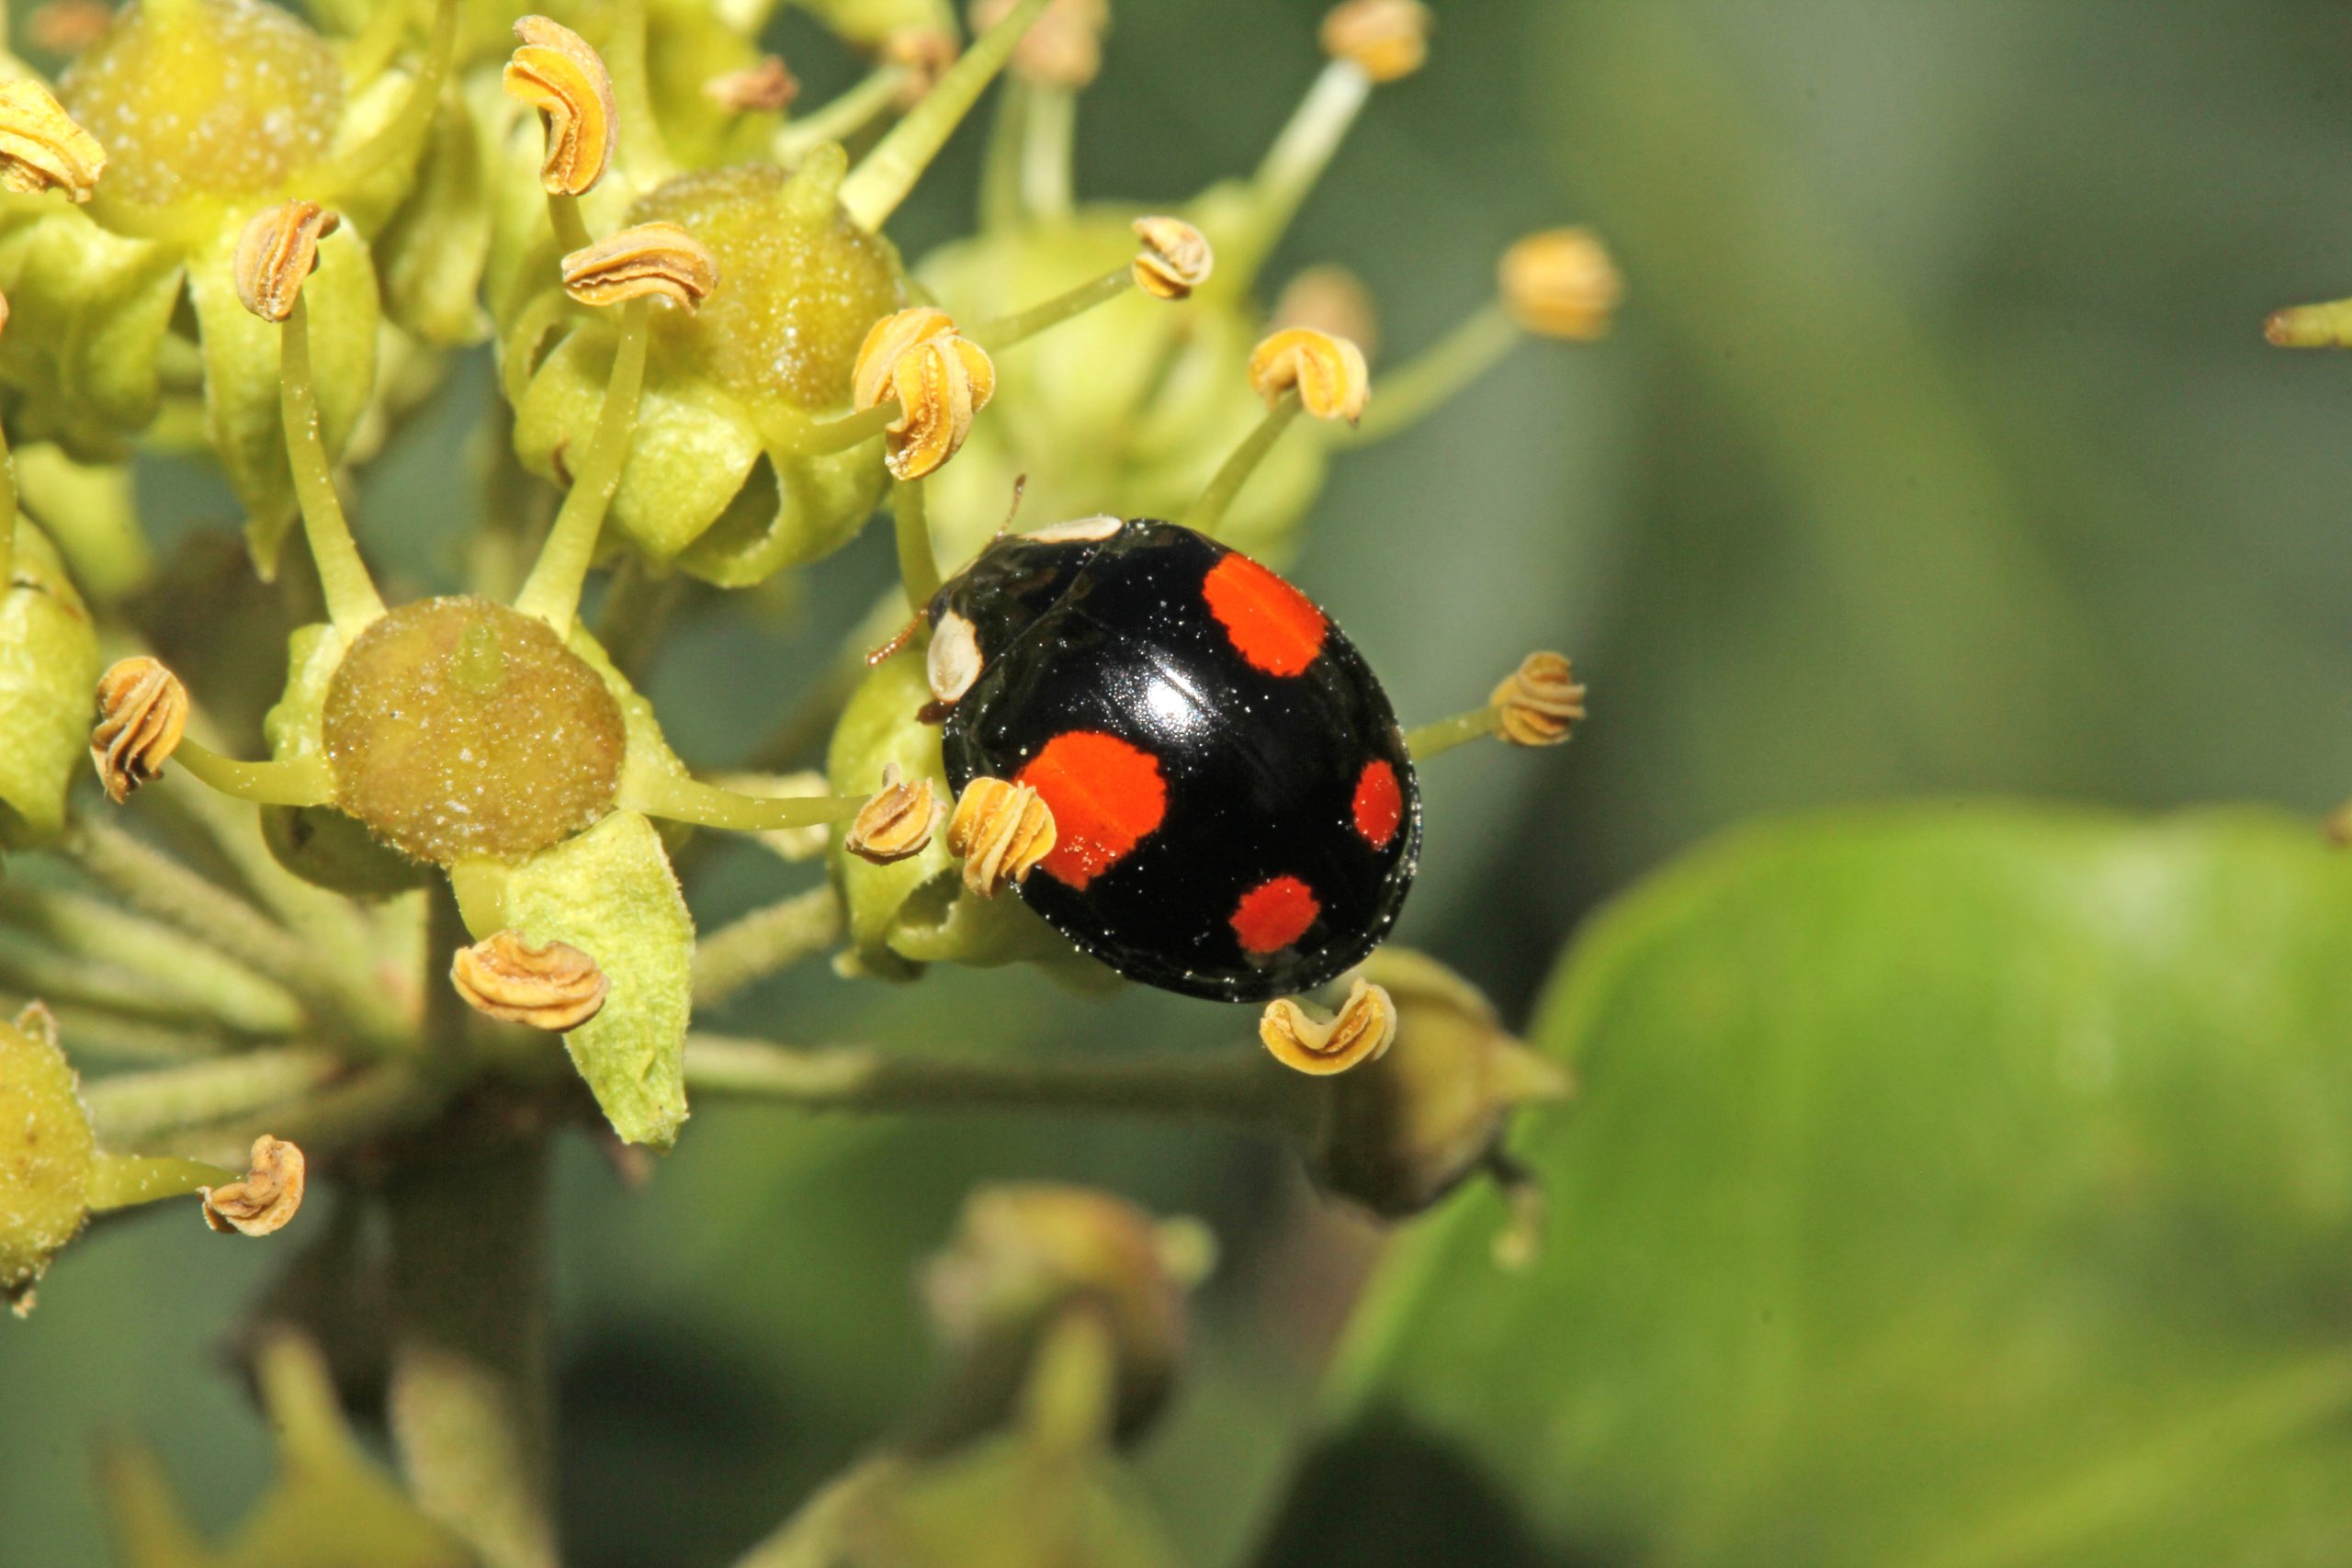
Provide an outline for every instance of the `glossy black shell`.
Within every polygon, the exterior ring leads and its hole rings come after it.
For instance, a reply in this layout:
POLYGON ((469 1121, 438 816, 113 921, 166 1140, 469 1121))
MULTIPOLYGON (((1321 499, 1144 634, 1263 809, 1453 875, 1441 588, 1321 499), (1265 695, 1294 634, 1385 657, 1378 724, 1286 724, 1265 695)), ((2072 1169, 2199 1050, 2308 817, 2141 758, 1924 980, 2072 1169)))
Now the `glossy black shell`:
POLYGON ((934 601, 931 618, 961 614, 977 626, 981 672, 944 718, 944 752, 948 779, 959 793, 978 775, 1012 779, 1055 737, 1072 730, 1105 732, 1154 756, 1168 791, 1162 824, 1080 891, 1039 868, 1019 887, 1024 900, 1075 945, 1130 979, 1190 996, 1256 1003, 1321 986, 1370 954, 1392 927, 1416 872, 1422 818, 1417 784, 1397 721, 1380 684, 1346 637, 1330 622, 1314 661, 1295 676, 1262 673, 1238 653, 1203 592, 1207 573, 1230 552, 1200 534, 1165 522, 1132 520, 1101 541, 1043 544, 1016 535, 999 540, 934 601), (1321 908, 1295 944, 1264 955, 1245 950, 1231 921, 1241 898, 1270 877, 1305 880, 1321 908), (1375 759, 1391 765, 1402 797, 1397 830, 1377 848, 1354 828, 1353 803, 1360 778, 1375 759))

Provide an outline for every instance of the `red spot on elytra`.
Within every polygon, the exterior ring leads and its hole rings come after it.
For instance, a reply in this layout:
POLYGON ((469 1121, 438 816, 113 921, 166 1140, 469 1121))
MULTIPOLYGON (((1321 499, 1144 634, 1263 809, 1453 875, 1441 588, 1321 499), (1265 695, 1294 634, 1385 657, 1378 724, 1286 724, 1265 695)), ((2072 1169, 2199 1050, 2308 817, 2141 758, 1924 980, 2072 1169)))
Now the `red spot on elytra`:
POLYGON ((1203 592, 1211 611, 1244 660, 1257 670, 1274 676, 1295 676, 1304 671, 1320 652, 1329 628, 1323 615, 1302 592, 1273 572, 1238 553, 1227 553, 1206 574, 1203 592))
POLYGON ((1165 820, 1167 790, 1156 758, 1132 744, 1101 732, 1070 730, 1055 737, 1020 771, 1016 782, 1035 788, 1054 815, 1057 846, 1039 863, 1043 870, 1078 891, 1125 856, 1165 820))
POLYGON ((1356 832, 1375 849, 1385 847, 1394 837, 1402 820, 1404 803, 1401 786, 1392 764, 1377 758, 1363 768, 1354 790, 1351 809, 1356 832))
POLYGON ((1297 877, 1285 874, 1269 879, 1244 895, 1229 920, 1244 950, 1255 953, 1272 953, 1295 943, 1306 931, 1320 912, 1320 904, 1306 883, 1297 877))

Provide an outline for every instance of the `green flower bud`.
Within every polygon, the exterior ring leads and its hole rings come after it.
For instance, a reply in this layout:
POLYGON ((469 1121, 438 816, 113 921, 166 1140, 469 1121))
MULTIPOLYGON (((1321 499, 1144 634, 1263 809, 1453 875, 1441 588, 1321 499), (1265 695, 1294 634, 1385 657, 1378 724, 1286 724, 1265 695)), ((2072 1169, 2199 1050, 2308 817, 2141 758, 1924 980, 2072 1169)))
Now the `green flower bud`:
POLYGON ((546 849, 592 826, 610 809, 617 793, 626 738, 622 711, 603 679, 543 622, 483 599, 455 597, 426 600, 393 610, 369 626, 343 655, 327 686, 322 716, 324 749, 336 782, 336 806, 405 854, 444 864, 480 855, 514 856, 546 849))
POLYGON ((99 662, 92 619, 50 540, 26 518, 16 520, 12 581, 0 585, 0 847, 18 847, 53 836, 63 825, 68 787, 88 763, 85 761, 99 662))
POLYGON ((61 84, 61 100, 77 122, 97 138, 109 155, 104 187, 107 197, 141 207, 162 207, 205 196, 232 200, 260 197, 327 152, 344 110, 344 78, 332 47, 294 15, 257 0, 150 0, 122 9, 107 33, 78 58, 61 84))
MULTIPOLYGON (((681 225, 716 257, 719 286, 696 312, 663 311, 655 325, 632 447, 613 502, 612 521, 647 555, 724 585, 746 584, 838 548, 868 518, 886 484, 880 436, 842 451, 809 457, 798 448, 810 424, 849 413, 854 356, 873 321, 902 306, 907 293, 895 247, 849 223, 836 201, 844 163, 839 148, 824 146, 790 175, 763 164, 685 175, 640 197, 627 215, 630 222, 666 221, 681 225)), ((585 317, 539 361, 517 400, 515 450, 533 471, 557 478, 559 453, 586 450, 600 412, 616 345, 615 326, 602 315, 585 317)), ((548 317, 528 304, 509 315, 506 355, 528 363, 548 317)))
MULTIPOLYGON (((934 477, 931 507, 944 563, 951 569, 978 552, 998 525, 1017 477, 1028 476, 1023 514, 1048 519, 1095 514, 1179 516, 1265 416, 1265 405, 1250 388, 1249 355, 1264 331, 1264 313, 1221 269, 1182 302, 1166 302, 1136 291, 1112 300, 1003 353, 1004 367, 989 418, 977 423, 959 458, 934 477)), ((944 247, 923 259, 916 276, 960 322, 998 319, 1105 274, 1136 254, 1136 208, 1088 208, 1064 221, 997 231, 944 247)), ((1251 555, 1279 562, 1291 554, 1295 533, 1324 482, 1329 455, 1322 441, 1299 438, 1276 444, 1218 527, 1220 537, 1251 555)), ((1189 213, 1216 243, 1211 214, 1189 213)))
POLYGON ((925 1271, 924 1294, 934 1329, 956 1358, 956 1385, 929 1437, 936 1446, 1004 1425, 1030 1380, 1033 1365, 1050 1330, 1074 1309, 1095 1313, 1109 1328, 1114 1368, 1113 1433, 1123 1441, 1137 1437, 1165 1404, 1189 1334, 1188 1292, 1206 1272, 1214 1245, 1194 1222, 1159 1222, 1130 1203, 1089 1189, 1046 1184, 1020 1184, 984 1189, 968 1197, 956 1239, 925 1271))
POLYGON ((89 1188, 97 1156, 92 1130, 78 1094, 75 1077, 57 1043, 46 1014, 33 1009, 11 1024, 0 1021, 0 1293, 21 1313, 29 1309, 32 1290, 47 1269, 51 1256, 78 1234, 89 1210, 89 1188))
POLYGON ((1566 1069, 1506 1033, 1485 998, 1457 975, 1426 956, 1393 946, 1382 949, 1365 964, 1364 976, 1387 990, 1399 1014, 1396 1040, 1385 1055, 1329 1079, 1319 1128, 1306 1156, 1317 1184, 1386 1217, 1400 1218, 1421 1213, 1494 1158, 1511 1111, 1523 1104, 1566 1099, 1572 1086, 1566 1069))
POLYGON ((127 455, 123 434, 146 428, 156 416, 161 398, 159 368, 184 280, 179 257, 163 245, 117 236, 92 221, 85 209, 53 202, 0 223, 0 294, 8 299, 19 330, 0 334, 0 381, 24 392, 12 412, 14 431, 25 441, 54 441, 85 461, 117 460, 127 455))
MULTIPOLYGON (((987 966, 1026 961, 1039 963, 1058 978, 1082 986, 1115 984, 1102 966, 1080 954, 1013 896, 977 898, 964 887, 958 864, 940 832, 915 856, 878 865, 847 853, 838 830, 829 855, 831 874, 843 897, 848 944, 838 964, 844 971, 886 978, 910 978, 933 961, 987 966)), ((880 787, 885 769, 894 764, 908 784, 930 779, 943 800, 954 798, 945 776, 939 728, 915 716, 932 699, 920 657, 902 654, 872 669, 854 694, 834 731, 827 766, 831 787, 841 795, 867 795, 880 787)))

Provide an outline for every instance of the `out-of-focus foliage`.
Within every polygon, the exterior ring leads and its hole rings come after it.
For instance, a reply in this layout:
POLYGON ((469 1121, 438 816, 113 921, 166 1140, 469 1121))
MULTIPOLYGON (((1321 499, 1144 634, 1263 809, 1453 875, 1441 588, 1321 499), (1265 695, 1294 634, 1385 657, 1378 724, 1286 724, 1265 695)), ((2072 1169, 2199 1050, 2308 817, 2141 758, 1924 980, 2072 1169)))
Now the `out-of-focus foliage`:
POLYGON ((2095 818, 1980 809, 1841 818, 1739 835, 1656 880, 1598 920, 1573 950, 1532 1033, 1582 1077, 1584 1101, 1515 1142, 1556 1205, 1548 1250, 1534 1269, 1506 1276, 1490 1264, 1491 1207, 1469 1202, 1402 1243, 1367 1302, 1337 1389, 1350 1414, 1335 1471, 1313 1481, 1272 1554, 1282 1564, 1416 1562, 1400 1531, 1445 1505, 1408 1480, 1366 1493, 1347 1473, 1360 1455, 1419 1443, 1492 1489, 1490 1508, 1575 1561, 2080 1568, 2335 1561, 2352 1534, 2352 1353, 2344 1310, 2352 1281, 2352 865, 2295 822, 2203 815, 2145 827, 2095 818))

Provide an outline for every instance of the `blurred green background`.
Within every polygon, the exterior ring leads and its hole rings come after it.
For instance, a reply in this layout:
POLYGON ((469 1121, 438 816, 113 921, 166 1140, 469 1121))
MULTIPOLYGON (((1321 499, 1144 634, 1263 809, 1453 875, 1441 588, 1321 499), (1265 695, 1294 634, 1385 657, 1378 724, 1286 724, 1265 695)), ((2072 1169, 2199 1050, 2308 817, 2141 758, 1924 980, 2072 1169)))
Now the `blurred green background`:
MULTIPOLYGON (((2273 307, 2352 292, 2352 11, 2339 6, 2016 0, 1442 0, 1430 66, 1377 96, 1269 274, 1340 260, 1375 291, 1385 358, 1410 354, 1487 297, 1496 255, 1518 233, 1566 220, 1601 230, 1631 282, 1618 332, 1598 347, 1528 347, 1411 435, 1340 462, 1295 575, 1348 626, 1409 719, 1464 706, 1531 646, 1566 649, 1592 684, 1593 717, 1564 752, 1475 749, 1430 768, 1426 869, 1400 935, 1457 965, 1523 1025, 1565 941, 1592 908, 1716 830, 1770 813, 1894 797, 2021 796, 2142 808, 2258 801, 2314 816, 2350 790, 2352 363, 2266 348, 2260 321, 2273 307)), ((630 1190, 584 1145, 568 1147, 558 1196, 564 1529, 582 1568, 725 1563, 912 1405, 934 1370, 910 1284, 976 1180, 1080 1179, 1212 1223, 1227 1247, 1183 1392, 1140 1461, 1171 1535, 1195 1562, 1918 1562, 1922 1537, 1804 1528, 1805 1509, 1980 1477, 1923 1459, 1856 1490, 1761 1480, 1786 1427, 1736 1426, 1767 1451, 1550 1433, 1561 1467, 1518 1478, 1532 1507, 1505 1502, 1476 1449, 1376 1418, 1316 1460, 1279 1530, 1322 1369, 1380 1241, 1371 1226, 1318 1202, 1286 1160, 1238 1138, 1089 1122, 831 1122, 740 1109, 702 1113, 651 1184, 630 1190), (1724 1484, 1781 1529, 1657 1528, 1693 1494, 1661 1474, 1755 1465, 1724 1484), (1404 1522, 1340 1549, 1360 1487, 1404 1522)), ((111 1429, 150 1436, 209 1525, 240 1514, 266 1472, 267 1445, 217 1352, 272 1249, 218 1241, 184 1213, 105 1228, 62 1259, 30 1321, 0 1327, 0 1508, 12 1563, 66 1568, 104 1560, 88 1452, 111 1429)), ((1082 106, 1080 194, 1165 201, 1251 165, 1317 67, 1316 0, 1116 0, 1104 75, 1082 106)), ((2352 1288, 2312 1255, 2348 1256, 2337 1100, 2211 1150, 2177 1197, 2233 1193, 2202 1217, 2155 1205, 2168 1269, 2100 1301, 2127 1313, 2208 1269, 2245 1269, 2246 1291, 2212 1290, 2249 1354, 2341 1339, 2352 1288), (2276 1247, 2220 1244, 2270 1216, 2276 1247), (2231 1185, 2276 1160, 2284 1190, 2231 1185)), ((1712 1233, 1677 1228, 1679 1181, 1767 1192, 1789 1173, 1738 1131, 1688 1114, 1723 1060, 1698 1053, 1686 1069, 1595 1080, 1591 1145, 1562 1156, 1553 1267, 1637 1268, 1648 1235, 1704 1255, 1712 1233)), ((714 1021, 776 1037, 1050 1050, 1229 1039, 1228 1012, 1155 996, 1075 1002, 1024 974, 940 975, 907 990, 846 986, 819 972, 761 987, 714 1021)), ((2301 1070, 2215 1096, 2213 1120, 2340 1089, 2342 942, 2301 953, 2293 1017, 2195 989, 2259 985, 2268 944, 2221 942, 2249 928, 2314 942, 2341 890, 2274 825, 2247 829, 2266 857, 2208 943, 2134 951, 2099 972, 2151 983, 2148 950, 2180 957, 2185 1000, 2154 1015, 2193 1057, 2274 1030, 2310 1044, 2301 1070)), ((678 750, 704 768, 738 762, 888 571, 886 542, 871 536, 787 595, 702 608, 650 682, 678 750)), ((1807 1061, 1870 1105, 1880 1015, 1838 990, 1851 926, 1878 931, 1892 992, 1952 929, 1908 905, 2015 848, 1894 835, 1861 874, 1775 870, 1797 891, 1862 888, 1786 935, 1838 1042, 1807 1061)), ((1490 1198, 1439 1218, 1411 1266, 1467 1280, 1431 1333, 1484 1351, 1357 1384, 1342 1413, 1433 1403, 1443 1432, 1550 1419, 1502 1390, 1560 1335, 1624 1326, 1626 1314, 1481 1305, 1490 1198)), ((490 394, 480 365, 368 474, 359 530, 415 591, 447 586, 468 520, 437 488, 490 394)), ((1872 1270, 1928 1278, 2005 1230, 1956 1178, 1935 1258, 1873 1251, 1872 1230, 1775 1302, 1839 1301, 1867 1338, 1872 1270)), ((1661 1262, 1631 1317, 1660 1319, 1627 1364, 1693 1367, 1721 1343, 1686 1304, 1715 1286, 1661 1262)), ((2341 1518, 2280 1501, 2292 1548, 2216 1527, 2199 1562, 2352 1562, 2341 1518)), ((894 230, 910 258, 967 228, 978 138, 967 130, 894 230)), ((1987 945, 1951 996, 1977 998, 2046 943, 2095 945, 2151 906, 2131 901, 1987 945)), ((2100 1246, 2063 1224, 2000 1261, 2010 1300, 2065 1297, 2100 1246)), ((736 855, 695 891, 706 925, 795 885, 792 872, 736 855)), ((2093 1513, 2209 1474, 2193 1442, 2176 1465, 2086 1479, 2093 1513)), ((2242 1342, 2198 1324, 2082 1374, 2135 1384, 2180 1370, 2168 1347, 2242 1342)), ((1668 1026, 1614 992, 1555 1004, 1559 1036, 1668 1026)), ((1716 986, 1726 1018, 1752 1017, 1772 973, 1693 964, 1642 984, 1716 986)), ((776 36, 816 100, 856 68, 795 17, 776 36)), ((222 494, 164 468, 145 475, 159 516, 226 525, 222 494)), ((1947 1115, 1998 1120, 2041 1089, 2023 1076, 1953 1096, 1947 1115)), ((2044 1562, 2031 1513, 1951 1562, 2044 1562)), ((2056 829, 2030 874, 2099 875, 2108 863, 2056 829)), ((2282 1378, 2342 1423, 2339 1360, 2282 1378)), ((1973 1429, 1926 1402, 1872 1415, 1895 1431, 1973 1429)), ((2008 1158, 1934 1122, 1917 1145, 1956 1161, 2008 1158)), ((2166 1116, 2134 1154, 2152 1171, 2203 1119, 2166 1116)), ((1833 1410, 1813 1464, 1863 1463, 1833 1410)), ((2341 1456, 2303 1453, 2296 1476, 2346 1492, 2341 1456)), ((2063 1359, 2114 1321, 2092 1313, 2044 1346, 2063 1359)), ((1566 1375, 1605 1377, 1613 1348, 1583 1341, 1566 1375)), ((2208 884, 2160 854, 2154 881, 2190 898, 2208 884)), ((1986 1372, 1956 1348, 1933 1374, 1945 1390, 1986 1372)), ((1956 1026, 1938 1070, 1966 1064, 1980 1038, 1956 1026)), ((1723 917, 1781 933, 1780 906, 1723 917)))

